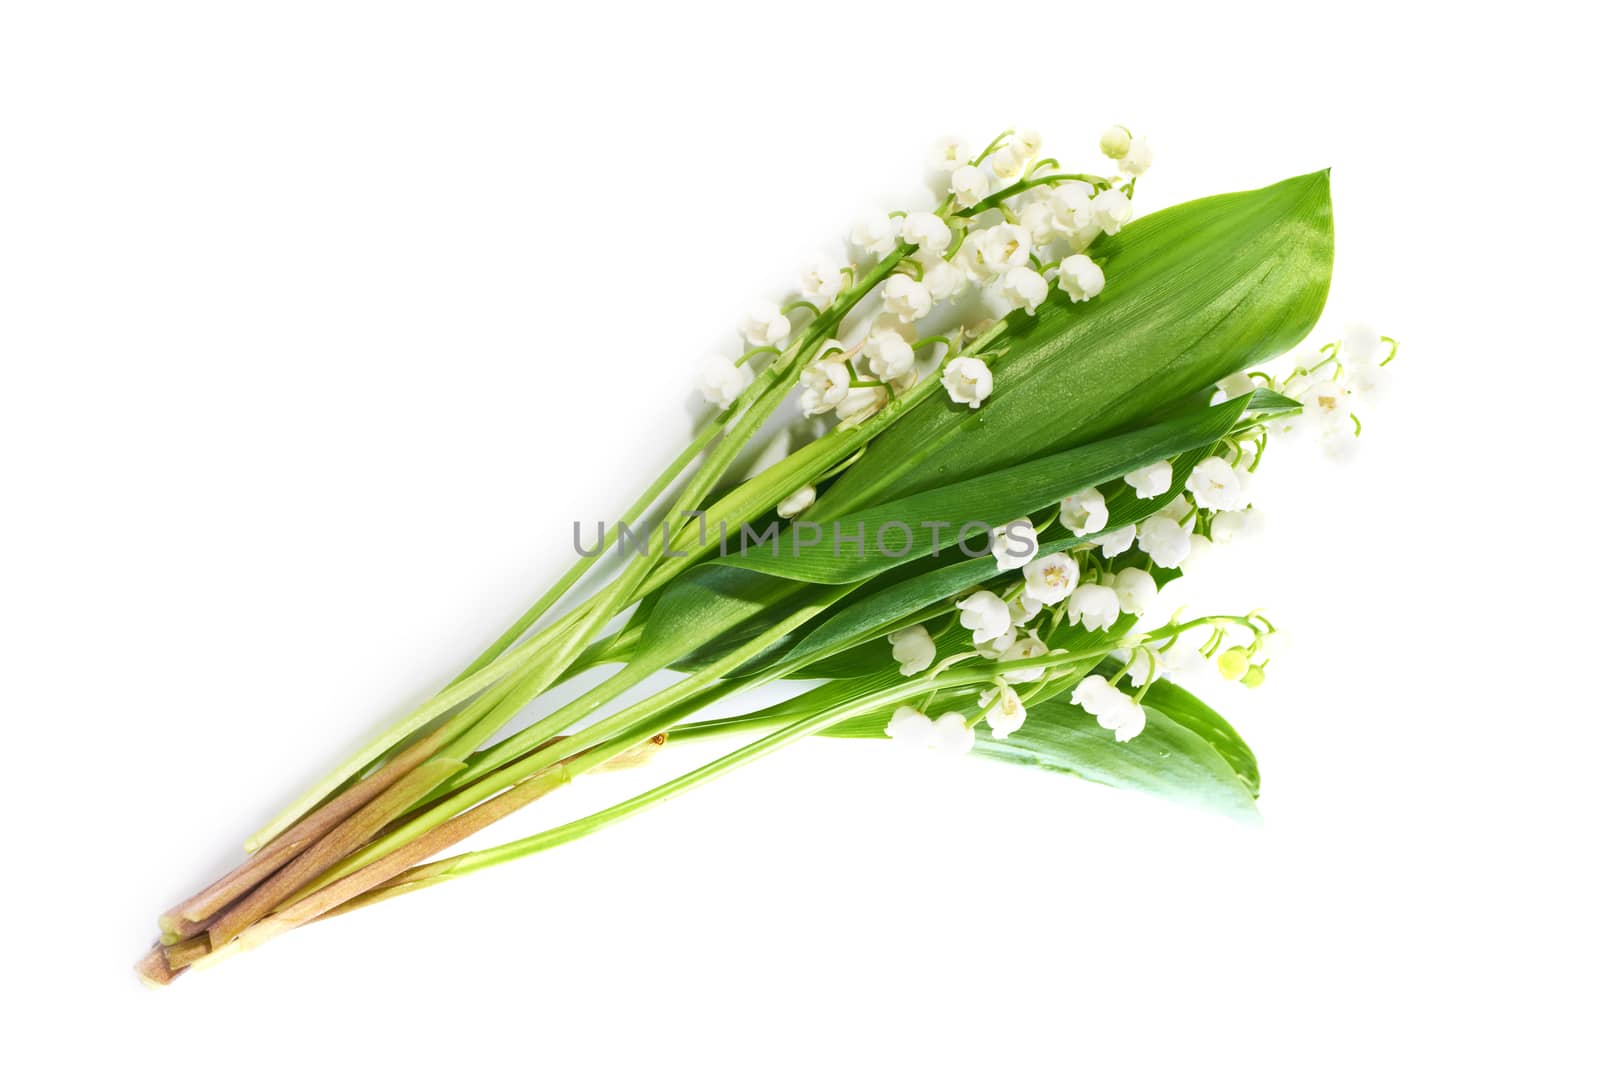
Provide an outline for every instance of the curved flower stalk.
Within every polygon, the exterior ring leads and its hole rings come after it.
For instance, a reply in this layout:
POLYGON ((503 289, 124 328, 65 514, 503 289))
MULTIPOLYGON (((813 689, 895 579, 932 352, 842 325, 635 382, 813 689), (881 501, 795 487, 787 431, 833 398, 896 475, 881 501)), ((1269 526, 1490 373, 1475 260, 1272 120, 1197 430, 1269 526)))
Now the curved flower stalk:
POLYGON ((793 294, 753 307, 740 326, 742 352, 706 361, 698 384, 713 414, 691 443, 599 539, 600 550, 626 548, 627 529, 651 511, 666 517, 636 543, 615 576, 573 601, 598 553, 585 556, 440 693, 397 720, 252 837, 246 863, 168 912, 140 974, 160 983, 314 920, 571 841, 813 734, 892 737, 905 748, 1036 763, 1123 785, 1182 792, 1197 784, 1254 798, 1254 758, 1220 718, 1163 677, 1195 657, 1252 686, 1263 679, 1275 630, 1260 614, 1197 617, 1139 630, 1162 589, 1210 544, 1248 531, 1248 480, 1275 424, 1329 434, 1355 387, 1355 357, 1382 344, 1359 333, 1279 379, 1247 369, 1297 343, 1314 324, 1327 290, 1332 248, 1326 173, 1132 219, 1134 188, 1153 160, 1148 143, 1117 126, 1100 138, 1115 175, 1065 172, 1032 131, 1007 131, 976 153, 946 141, 930 155, 935 198, 927 208, 865 217, 849 233, 849 258, 808 263, 793 294), (632 800, 517 842, 437 862, 437 854, 586 772, 632 766, 660 747, 752 731, 760 737, 632 800), (724 485, 729 470, 790 396, 815 432, 809 443, 740 482, 724 485), (827 679, 809 692, 749 717, 703 718, 723 698, 783 678, 827 679), (583 693, 503 738, 511 719, 552 686, 607 663, 622 666, 583 693), (1189 757, 1172 776, 1135 772, 1146 730, 1189 757), (623 695, 663 668, 680 674, 666 689, 626 704, 623 695))

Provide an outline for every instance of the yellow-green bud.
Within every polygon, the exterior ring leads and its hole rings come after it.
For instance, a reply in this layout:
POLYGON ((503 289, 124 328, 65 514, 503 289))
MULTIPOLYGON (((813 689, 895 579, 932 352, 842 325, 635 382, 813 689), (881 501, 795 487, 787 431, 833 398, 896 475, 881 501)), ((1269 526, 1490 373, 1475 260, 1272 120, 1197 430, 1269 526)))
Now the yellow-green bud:
POLYGON ((1218 670, 1223 677, 1229 681, 1238 681, 1245 676, 1251 666, 1249 652, 1245 648, 1236 646, 1225 651, 1218 656, 1217 661, 1218 670))
POLYGON ((1240 680, 1245 687, 1254 688, 1262 684, 1265 680, 1265 673, 1263 668, 1258 665, 1251 665, 1240 680))

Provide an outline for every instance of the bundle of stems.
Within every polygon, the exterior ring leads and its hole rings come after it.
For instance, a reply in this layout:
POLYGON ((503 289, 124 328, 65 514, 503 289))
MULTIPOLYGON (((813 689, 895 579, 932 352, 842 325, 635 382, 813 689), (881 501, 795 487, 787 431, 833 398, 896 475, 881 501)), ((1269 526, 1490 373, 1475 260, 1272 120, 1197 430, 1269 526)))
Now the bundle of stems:
MULTIPOLYGON (((1332 256, 1326 174, 1183 206, 1123 226, 1136 178, 1062 172, 1028 133, 1007 133, 949 171, 947 190, 931 211, 886 218, 866 235, 877 246, 802 298, 758 317, 719 410, 603 534, 600 548, 615 551, 622 531, 649 531, 608 580, 587 581, 602 552, 582 554, 531 607, 441 689, 362 745, 248 839, 244 862, 159 916, 159 939, 136 969, 158 984, 309 923, 578 839, 806 737, 826 732, 882 735, 892 717, 957 718, 966 749, 996 692, 1036 711, 1095 677, 1116 686, 1187 636, 1244 633, 1252 651, 1272 629, 1259 615, 1205 616, 1134 633, 1132 615, 1096 629, 1064 600, 1049 605, 1030 632, 1027 672, 962 628, 977 592, 1019 605, 1033 586, 996 548, 949 563, 914 525, 936 515, 989 527, 1022 515, 1037 554, 1054 554, 1111 588, 1110 551, 1095 536, 1189 506, 1188 530, 1211 515, 1183 495, 1183 476, 1211 458, 1259 461, 1267 420, 1298 409, 1267 389, 1210 406, 1210 386, 1300 340, 1320 309, 1332 256), (503 845, 435 860, 471 836, 587 773, 636 766, 663 746, 748 733, 755 737, 694 770, 582 818, 503 845), (799 386, 813 412, 828 394, 839 425, 765 469, 729 485, 729 474, 799 386), (937 272, 994 280, 987 301, 934 337, 915 336, 937 272), (831 680, 750 716, 696 718, 729 696, 794 677, 831 680), (840 555, 841 528, 864 516, 911 530, 903 555, 877 544, 840 555), (594 671, 599 682, 516 730, 511 721, 558 684, 594 671), (782 527, 774 542, 733 552, 706 532, 744 531, 766 519, 782 527), (1063 499, 1089 492, 1106 505, 1100 528, 1069 524, 1063 499), (1112 483, 1161 463, 1181 484, 1146 495, 1112 483), (924 663, 909 671, 896 642, 909 633, 930 642, 924 663), (679 676, 643 699, 624 696, 665 668, 679 676), (1171 283, 1209 265, 1223 273, 1181 293, 1171 283), (928 369, 901 369, 891 331, 928 369), (1078 258, 1109 279, 1099 294, 1078 258), (1016 269, 1055 287, 1041 296, 1016 269), (1012 303, 989 315, 1000 289, 1012 303)), ((1171 722, 1182 722, 1180 691, 1146 671, 1139 700, 1170 698, 1171 722)), ((977 748, 1017 759, 1028 733, 995 728, 977 748)))

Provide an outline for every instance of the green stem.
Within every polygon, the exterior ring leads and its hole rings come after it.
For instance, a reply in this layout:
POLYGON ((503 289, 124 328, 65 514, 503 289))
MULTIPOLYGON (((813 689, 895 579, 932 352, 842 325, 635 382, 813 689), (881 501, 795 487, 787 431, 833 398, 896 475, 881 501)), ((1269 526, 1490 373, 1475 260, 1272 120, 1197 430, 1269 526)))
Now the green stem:
MULTIPOLYGON (((690 480, 669 515, 694 511, 749 440, 783 400, 802 368, 796 358, 825 337, 861 299, 886 277, 911 248, 902 244, 818 317, 785 357, 776 358, 760 375, 761 389, 748 390, 738 406, 711 421, 686 451, 652 485, 656 496, 642 497, 630 511, 636 517, 730 421, 734 424, 690 480)), ((488 672, 489 667, 586 572, 598 555, 577 561, 562 580, 482 654, 462 679, 381 733, 288 806, 246 841, 247 851, 259 848, 398 744, 467 695, 456 689, 488 672), (440 703, 446 694, 455 694, 455 700, 440 703)), ((561 675, 600 629, 625 605, 656 559, 645 555, 632 562, 617 579, 568 616, 576 628, 542 642, 532 641, 511 655, 522 654, 511 669, 502 668, 488 681, 496 681, 515 669, 528 672, 516 695, 536 696, 561 675), (545 662, 536 665, 533 654, 554 640, 557 644, 545 662)), ((462 759, 473 751, 461 748, 462 738, 479 739, 493 734, 523 706, 505 701, 476 721, 477 727, 460 736, 439 759, 462 759)))
MULTIPOLYGON (((884 690, 843 703, 791 723, 750 744, 653 789, 581 819, 503 845, 454 857, 428 866, 446 870, 451 878, 486 869, 576 840, 723 775, 787 745, 854 717, 889 707, 933 689, 973 688, 992 681, 999 672, 1016 666, 997 663, 950 672, 938 679, 916 678, 884 690)), ((1067 666, 1086 659, 1103 657, 1109 648, 1092 652, 1054 655, 1030 661, 1048 667, 1067 666)))

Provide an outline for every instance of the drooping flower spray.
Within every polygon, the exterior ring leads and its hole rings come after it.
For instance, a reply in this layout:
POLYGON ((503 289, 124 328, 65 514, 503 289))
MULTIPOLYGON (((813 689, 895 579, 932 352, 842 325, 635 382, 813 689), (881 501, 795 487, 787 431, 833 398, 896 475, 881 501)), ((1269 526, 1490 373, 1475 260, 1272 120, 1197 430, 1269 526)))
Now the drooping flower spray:
POLYGON ((161 938, 139 970, 160 983, 307 923, 573 841, 811 735, 890 739, 907 747, 1032 764, 1251 813, 1258 781, 1252 755, 1228 724, 1171 680, 1199 664, 1253 686, 1263 679, 1277 631, 1260 613, 1179 618, 1149 627, 1160 593, 1213 544, 1249 533, 1250 479, 1275 428, 1343 448, 1360 428, 1355 399, 1377 389, 1394 343, 1359 330, 1278 378, 1250 369, 1298 344, 1322 310, 1333 252, 1326 173, 1133 218, 1135 187, 1154 159, 1147 140, 1114 126, 1099 141, 1116 174, 1066 172, 1033 131, 1008 131, 975 153, 946 139, 928 157, 937 182, 932 205, 863 218, 849 231, 848 258, 807 262, 792 294, 752 307, 740 327, 743 351, 705 361, 698 382, 711 414, 686 448, 596 542, 622 559, 611 579, 587 581, 600 552, 583 552, 567 573, 452 682, 341 763, 251 839, 246 862, 161 917, 161 938), (512 842, 439 860, 454 845, 591 770, 634 767, 662 746, 752 736, 699 768, 586 817, 512 842), (793 396, 805 445, 730 486, 727 473, 793 396), (817 679, 814 688, 750 715, 717 718, 718 701, 781 679, 817 679), (611 666, 584 692, 512 732, 511 719, 557 684, 611 666), (628 692, 664 669, 675 681, 639 700, 628 692), (1167 774, 1150 778, 1141 745, 1161 745, 1167 774))

